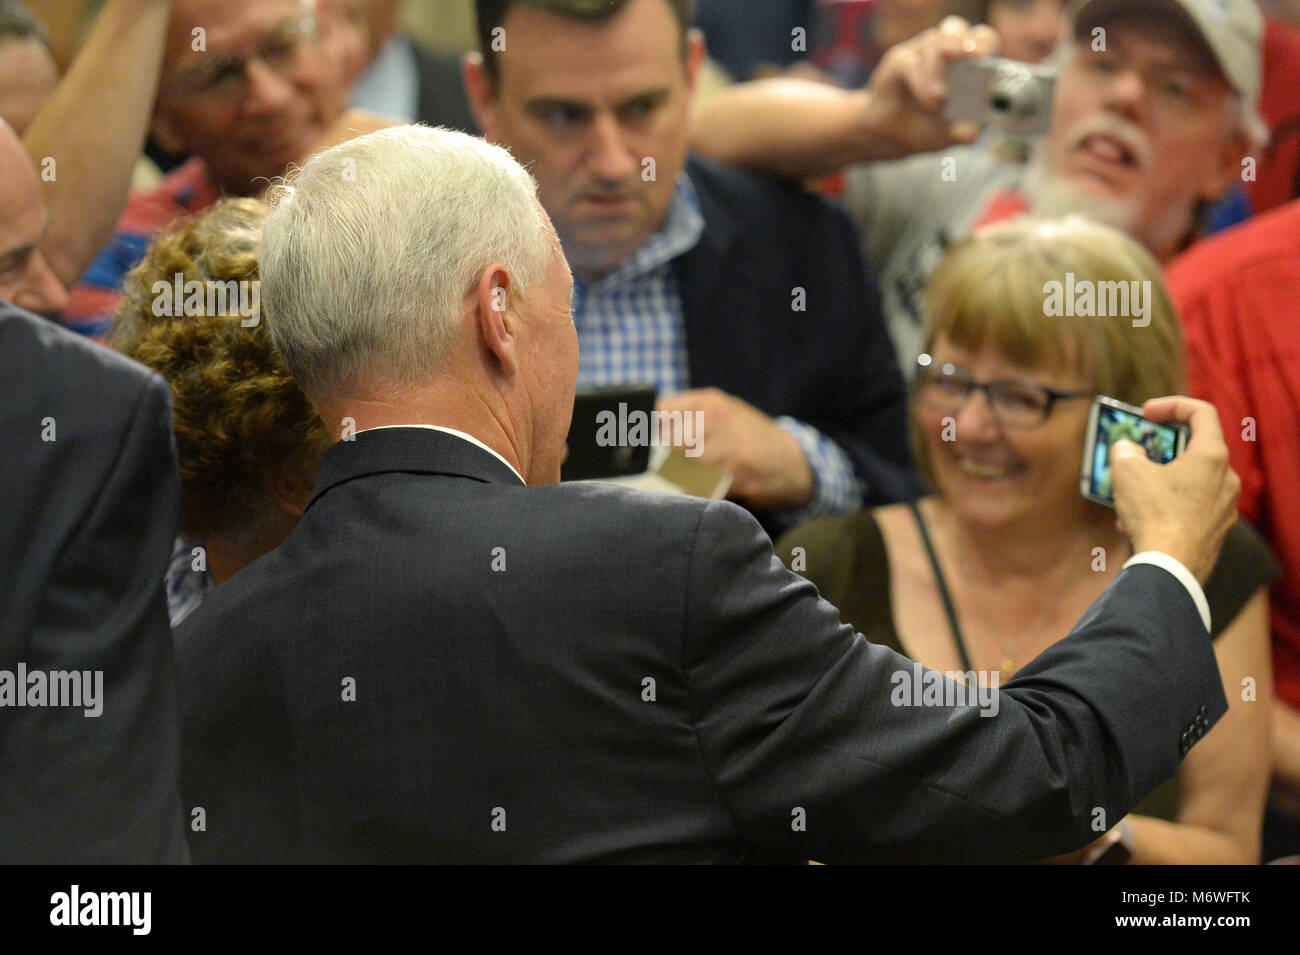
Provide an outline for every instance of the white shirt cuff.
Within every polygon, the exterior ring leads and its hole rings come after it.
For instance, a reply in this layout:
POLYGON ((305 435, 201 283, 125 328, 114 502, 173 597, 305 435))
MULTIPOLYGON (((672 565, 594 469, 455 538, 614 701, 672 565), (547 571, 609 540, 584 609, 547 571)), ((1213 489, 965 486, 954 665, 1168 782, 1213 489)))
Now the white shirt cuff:
POLYGON ((1169 572, 1185 587, 1192 599, 1208 632, 1211 632, 1211 620, 1209 606, 1203 590, 1196 578, 1181 562, 1169 555, 1158 551, 1146 551, 1134 555, 1123 566, 1122 570, 1139 563, 1151 564, 1162 568, 1169 572))

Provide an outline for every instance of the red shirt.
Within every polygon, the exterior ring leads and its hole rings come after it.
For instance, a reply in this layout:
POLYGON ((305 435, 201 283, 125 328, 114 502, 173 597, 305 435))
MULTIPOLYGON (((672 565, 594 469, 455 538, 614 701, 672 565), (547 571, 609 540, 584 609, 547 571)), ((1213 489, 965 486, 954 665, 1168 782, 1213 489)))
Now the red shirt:
POLYGON ((1262 212, 1278 207, 1294 197, 1300 160, 1300 30, 1267 17, 1263 46, 1263 70, 1260 111, 1273 134, 1273 141, 1259 156, 1255 181, 1246 182, 1255 210, 1262 212))
POLYGON ((1272 591, 1272 631, 1276 694, 1289 705, 1300 709, 1300 201, 1296 201, 1219 235, 1202 240, 1167 267, 1169 288, 1183 315, 1187 343, 1190 391, 1217 406, 1233 467, 1243 483, 1239 511, 1265 535, 1284 570, 1272 591))

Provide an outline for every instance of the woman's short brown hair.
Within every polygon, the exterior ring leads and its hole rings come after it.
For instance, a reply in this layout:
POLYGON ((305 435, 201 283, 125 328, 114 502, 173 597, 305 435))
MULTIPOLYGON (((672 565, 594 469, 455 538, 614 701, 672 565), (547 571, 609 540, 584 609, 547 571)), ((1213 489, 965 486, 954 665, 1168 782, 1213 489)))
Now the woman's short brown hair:
MULTIPOLYGON (((925 296, 925 351, 929 351, 940 336, 961 348, 978 350, 990 345, 1008 361, 1031 368, 1073 368, 1089 379, 1097 392, 1136 405, 1154 397, 1178 393, 1184 389, 1183 342, 1178 314, 1164 284, 1160 266, 1143 247, 1123 233, 1078 215, 1059 220, 1022 218, 991 227, 951 249, 932 275, 925 296), (1147 315, 1128 314, 1108 317, 1059 317, 1049 305, 1051 283, 1060 283, 1063 297, 1071 282, 1140 282, 1147 315)), ((929 461, 913 405, 912 440, 923 475, 930 481, 929 461)), ((1135 313, 1135 303, 1130 299, 1128 313, 1135 313)))
POLYGON ((269 208, 259 200, 224 199, 205 214, 173 223, 155 237, 142 261, 127 275, 110 342, 118 350, 158 372, 170 384, 181 481, 181 533, 190 538, 255 534, 261 518, 271 512, 271 481, 297 488, 311 488, 321 456, 332 440, 319 417, 278 356, 264 322, 227 307, 214 314, 180 307, 179 301, 161 309, 155 287, 198 282, 205 288, 220 283, 257 281, 261 230, 269 208))

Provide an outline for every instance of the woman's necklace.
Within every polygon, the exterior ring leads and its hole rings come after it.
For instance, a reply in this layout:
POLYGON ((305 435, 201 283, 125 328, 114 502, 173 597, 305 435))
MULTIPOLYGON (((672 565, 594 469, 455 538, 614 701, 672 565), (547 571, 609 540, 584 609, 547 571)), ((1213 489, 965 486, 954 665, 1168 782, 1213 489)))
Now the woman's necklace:
POLYGON ((999 635, 1004 631, 979 594, 983 588, 976 582, 972 564, 960 543, 960 535, 956 530, 954 517, 954 538, 959 567, 969 586, 971 601, 1001 651, 1000 672, 1005 679, 1011 677, 1019 668, 1023 642, 1027 636, 1039 630, 1059 607, 1059 602, 1095 562, 1095 557, 1091 552, 1088 558, 1081 560, 1077 570, 1066 577, 1043 603, 1043 608, 1028 625, 1017 632, 1009 641, 999 635))

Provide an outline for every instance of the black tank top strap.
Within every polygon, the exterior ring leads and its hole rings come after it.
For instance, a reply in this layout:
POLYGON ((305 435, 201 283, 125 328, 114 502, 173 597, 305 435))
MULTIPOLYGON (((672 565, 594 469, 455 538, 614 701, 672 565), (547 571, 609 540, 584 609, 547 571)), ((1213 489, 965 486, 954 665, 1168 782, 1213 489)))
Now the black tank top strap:
POLYGON ((963 670, 968 672, 972 669, 952 599, 948 589, 926 524, 923 518, 917 501, 911 501, 910 505, 916 521, 920 535, 929 559, 960 659, 963 670))

